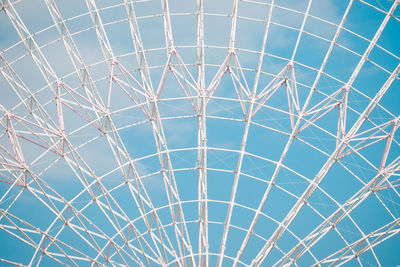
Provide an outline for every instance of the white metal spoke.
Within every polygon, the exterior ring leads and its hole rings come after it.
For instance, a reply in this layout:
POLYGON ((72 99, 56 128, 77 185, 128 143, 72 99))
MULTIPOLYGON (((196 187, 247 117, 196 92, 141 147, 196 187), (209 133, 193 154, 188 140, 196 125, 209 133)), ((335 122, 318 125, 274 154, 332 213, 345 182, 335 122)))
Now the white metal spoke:
POLYGON ((197 0, 197 56, 198 66, 197 70, 198 96, 198 105, 199 110, 198 115, 198 160, 197 158, 198 166, 198 198, 199 202, 198 206, 199 218, 199 260, 198 262, 199 266, 209 266, 209 250, 208 227, 208 210, 207 187, 207 143, 206 120, 206 103, 204 57, 204 29, 203 0, 197 0))
MULTIPOLYGON (((325 176, 336 160, 337 156, 343 150, 347 143, 359 129, 368 117, 372 111, 391 85, 394 80, 398 75, 400 71, 400 65, 398 65, 396 69, 378 92, 374 98, 361 115, 331 155, 314 179, 312 183, 303 194, 302 198, 300 199, 288 214, 288 215, 282 223, 280 227, 277 228, 271 241, 265 245, 258 255, 255 263, 259 264, 267 255, 272 243, 277 241, 287 227, 295 217, 301 208, 321 181, 325 176)), ((398 2, 394 2, 390 11, 385 18, 376 34, 358 64, 357 67, 350 78, 348 84, 346 85, 351 86, 370 52, 374 46, 387 22, 393 12, 396 8, 398 2)))
POLYGON ((177 266, 181 267, 244 266, 396 265, 400 263, 398 255, 387 254, 388 246, 399 247, 400 221, 400 114, 397 102, 400 79, 400 56, 396 45, 396 35, 400 30, 399 1, 348 0, 339 2, 303 0, 293 2, 269 0, 241 0, 219 1, 123 0, 115 2, 92 0, 66 2, 53 0, 0 0, 0 242, 0 265, 25 266, 177 266))
MULTIPOLYGON (((283 162, 296 135, 300 125, 302 116, 307 108, 316 87, 321 76, 322 72, 335 44, 341 30, 341 27, 339 26, 336 32, 333 40, 330 45, 329 49, 325 56, 324 60, 319 70, 316 78, 304 104, 295 126, 293 127, 290 135, 283 152, 282 152, 278 163, 277 164, 267 189, 266 190, 260 203, 258 210, 262 210, 262 209, 265 204, 274 184, 280 170, 283 162)), ((278 240, 273 240, 272 236, 264 246, 252 263, 255 264, 259 264, 261 259, 262 256, 264 260, 267 253, 263 252, 267 249, 271 249, 272 242, 276 242, 278 240)), ((341 25, 345 22, 347 15, 350 10, 352 2, 351 1, 346 10, 346 12, 342 18, 341 25)), ((259 212, 258 214, 257 212, 252 222, 253 228, 257 222, 259 212)), ((298 38, 296 44, 298 44, 300 38, 301 32, 298 38)), ((311 8, 310 7, 310 1, 307 9, 311 8)), ((302 26, 305 22, 304 19, 302 26)))
POLYGON ((375 246, 389 238, 395 235, 400 232, 399 225, 399 219, 389 223, 381 228, 374 231, 369 234, 337 252, 330 256, 329 256, 316 264, 324 263, 328 263, 331 265, 341 265, 349 261, 354 258, 358 258, 361 254, 367 252, 365 251, 371 250, 375 246), (358 250, 353 255, 347 255, 350 250, 358 250), (373 239, 369 242, 368 241, 369 239, 373 239), (367 245, 364 243, 368 243, 367 245))

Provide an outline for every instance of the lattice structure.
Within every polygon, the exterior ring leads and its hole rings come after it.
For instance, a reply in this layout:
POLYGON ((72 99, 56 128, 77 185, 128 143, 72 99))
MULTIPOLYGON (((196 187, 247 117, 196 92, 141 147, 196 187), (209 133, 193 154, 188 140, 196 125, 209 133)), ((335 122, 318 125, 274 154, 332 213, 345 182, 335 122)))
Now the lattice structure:
POLYGON ((0 0, 0 264, 39 266, 238 266, 383 265, 387 266, 400 264, 400 257, 395 252, 400 246, 400 105, 400 2, 381 0, 310 0, 298 1, 276 0, 136 0, 104 1, 0 0))

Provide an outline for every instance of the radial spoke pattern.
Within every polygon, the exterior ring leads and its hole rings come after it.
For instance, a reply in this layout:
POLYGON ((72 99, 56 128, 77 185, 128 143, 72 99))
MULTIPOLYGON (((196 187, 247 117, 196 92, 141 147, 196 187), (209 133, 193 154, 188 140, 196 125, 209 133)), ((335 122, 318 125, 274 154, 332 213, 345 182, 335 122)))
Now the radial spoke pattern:
POLYGON ((0 242, 0 265, 55 266, 295 266, 329 265, 393 266, 400 264, 400 256, 393 252, 400 246, 400 18, 399 1, 367 0, 310 0, 294 1, 272 0, 122 0, 118 1, 0 0, 0 242))

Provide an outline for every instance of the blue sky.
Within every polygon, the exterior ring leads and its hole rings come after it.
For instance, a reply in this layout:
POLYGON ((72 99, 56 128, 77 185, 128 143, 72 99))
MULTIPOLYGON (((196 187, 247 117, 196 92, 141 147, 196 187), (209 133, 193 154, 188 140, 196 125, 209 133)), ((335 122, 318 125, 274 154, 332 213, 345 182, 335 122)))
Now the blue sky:
MULTIPOLYGON (((124 2, 94 1, 115 60, 112 72, 110 58, 105 58, 85 1, 55 1, 80 55, 83 64, 75 68, 44 1, 17 1, 0 12, 0 156, 0 241, 0 264, 17 263, 47 266, 64 265, 90 265, 90 260, 106 265, 106 254, 111 255, 111 263, 158 266, 158 256, 171 263, 178 257, 182 264, 189 264, 190 257, 180 258, 193 252, 195 263, 199 265, 199 174, 201 154, 199 136, 200 100, 197 89, 197 1, 169 0, 171 28, 177 56, 166 49, 162 1, 132 1, 152 86, 145 86, 131 32, 124 2), (12 25, 11 10, 17 12, 46 60, 46 68, 56 74, 48 82, 35 61, 36 50, 31 55, 12 25), (66 140, 60 139, 56 92, 58 77, 66 140), (19 142, 28 173, 26 189, 16 182, 22 174, 22 159, 14 152, 19 142), (155 91, 162 88, 153 105, 144 88, 155 91), (18 84, 12 84, 6 61, 19 77, 18 84), (172 71, 167 71, 163 80, 164 65, 170 59, 172 71), (182 215, 175 228, 172 217, 176 212, 182 215), (180 232, 191 246, 178 243, 180 232), (162 247, 158 238, 162 238, 167 252, 156 251, 162 247), (152 232, 146 230, 146 220, 152 223, 152 232), (89 75, 79 76, 85 65, 89 75), (11 125, 15 128, 16 138, 12 137, 11 125), (135 239, 133 228, 142 236, 135 239), (87 92, 93 87, 96 95, 87 92), (109 101, 109 115, 105 110, 109 101), (157 223, 164 226, 157 231, 157 223)), ((343 207, 352 211, 339 218, 335 225, 297 259, 298 266, 309 265, 321 261, 328 265, 330 256, 367 236, 371 243, 384 226, 398 221, 387 237, 399 230, 399 154, 399 131, 395 123, 400 115, 400 84, 398 75, 393 74, 400 61, 400 8, 396 8, 366 59, 362 58, 394 2, 381 0, 354 1, 335 43, 330 51, 331 44, 349 4, 348 0, 275 1, 269 20, 270 1, 238 1, 234 54, 228 55, 233 13, 233 0, 213 1, 204 1, 204 79, 208 99, 205 108, 208 239, 209 266, 216 266, 224 237, 224 226, 229 224, 222 266, 232 266, 245 239, 249 241, 240 255, 239 265, 248 266, 289 216, 290 212, 343 140, 337 140, 339 109, 344 106, 345 92, 342 86, 349 85, 343 134, 347 135, 385 83, 394 76, 386 93, 351 138, 329 170, 271 249, 261 266, 270 266, 293 255, 289 252, 303 241, 310 242, 312 234, 343 207), (376 192, 363 191, 368 183, 377 179, 382 158, 386 158, 382 168, 386 173, 376 192), (245 91, 253 92, 260 55, 262 59, 254 107, 245 91), (365 193, 355 208, 350 205, 360 192, 365 193), (261 52, 266 24, 269 28, 265 48, 261 52), (289 137, 301 115, 296 135, 289 137), (250 112, 250 122, 246 131, 246 117, 250 112), (296 91, 296 95, 290 95, 287 86, 296 91), (289 102, 299 108, 290 111, 289 102), (293 71, 288 64, 293 56, 293 71), (248 230, 257 218, 252 233, 248 230), (220 68, 227 71, 218 77, 220 68)), ((347 266, 394 266, 400 264, 398 234, 347 262, 347 266)), ((369 245, 361 242, 361 250, 369 245)))

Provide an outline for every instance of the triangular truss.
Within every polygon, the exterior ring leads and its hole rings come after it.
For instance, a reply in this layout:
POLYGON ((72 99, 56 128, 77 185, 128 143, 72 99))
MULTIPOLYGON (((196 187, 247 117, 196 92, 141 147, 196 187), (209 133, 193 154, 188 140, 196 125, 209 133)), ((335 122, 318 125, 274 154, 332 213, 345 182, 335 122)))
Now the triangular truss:
MULTIPOLYGON (((237 265, 261 266, 273 259, 276 266, 298 265, 307 256, 312 264, 340 265, 351 261, 361 263, 362 254, 370 252, 377 265, 381 264, 374 247, 400 232, 396 198, 400 198, 399 114, 392 114, 381 105, 382 99, 399 79, 400 64, 390 72, 373 61, 371 53, 380 46, 379 41, 390 20, 396 19, 397 0, 384 9, 362 2, 383 16, 371 40, 350 31, 346 24, 356 1, 349 0, 340 21, 336 24, 314 16, 312 0, 301 11, 281 6, 273 0, 265 2, 233 0, 233 8, 227 16, 231 22, 227 47, 213 47, 205 37, 205 17, 223 17, 204 10, 204 0, 197 0, 194 12, 179 14, 170 11, 171 1, 163 0, 157 2, 159 13, 148 16, 136 14, 142 4, 157 4, 144 1, 125 1, 105 8, 97 6, 96 0, 85 0, 87 13, 79 16, 91 20, 91 26, 85 30, 95 35, 94 41, 101 51, 101 61, 87 66, 76 43, 78 32, 71 32, 70 20, 63 17, 55 0, 44 0, 57 39, 68 55, 74 74, 61 76, 50 63, 46 48, 48 44, 40 45, 37 33, 31 33, 19 13, 18 1, 0 0, 0 16, 5 15, 21 40, 19 44, 33 61, 44 87, 35 91, 18 72, 17 59, 8 61, 6 52, 0 52, 0 74, 18 102, 14 107, 0 105, 0 183, 3 194, 0 198, 0 230, 27 247, 30 254, 29 266, 51 263, 62 265, 186 266, 237 265), (185 58, 183 51, 189 47, 177 45, 172 27, 180 15, 196 17, 197 41, 190 48, 198 54, 194 63, 185 58), (216 137, 207 129, 209 118, 242 124, 236 147, 211 147, 209 140, 216 137), (121 56, 115 50, 108 27, 118 23, 105 21, 103 12, 114 9, 125 12, 120 24, 124 23, 132 41, 130 54, 121 56), (247 51, 237 46, 238 26, 241 20, 258 21, 265 29, 258 51, 247 51), (357 56, 356 65, 346 82, 330 76, 327 66, 338 46, 357 56), (390 221, 366 233, 353 212, 373 198, 390 221), (198 125, 186 131, 196 137, 190 147, 176 147, 167 137, 166 119, 174 121, 181 118, 193 120, 198 125), (386 71, 387 76, 383 84, 368 96, 355 88, 356 80, 369 62, 386 71), (270 54, 268 47, 274 34, 270 27, 282 27, 294 31, 296 36, 292 53, 288 58, 270 54), (320 65, 316 67, 306 66, 297 60, 306 36, 326 41, 328 45, 320 65), (357 183, 344 201, 338 200, 324 186, 336 167, 345 172, 350 181, 357 183), (140 23, 147 19, 160 19, 166 42, 157 49, 147 49, 142 39, 145 33, 140 23), (275 158, 262 156, 260 150, 270 148, 256 138, 250 141, 251 131, 260 129, 281 135, 280 154, 275 158), (33 199, 32 204, 48 211, 45 226, 37 226, 20 213, 17 203, 30 204, 24 199, 27 195, 33 199), (299 143, 318 153, 321 158, 315 158, 315 173, 303 175, 301 157, 294 164, 291 153, 299 148, 299 143), (252 208, 238 202, 242 184, 250 179, 263 188, 252 208), (210 106, 216 101, 234 103, 240 115, 234 118, 210 116, 210 106), (226 199, 211 199, 210 184, 223 177, 211 173, 226 173, 232 186, 220 190, 228 193, 226 199), (338 41, 344 30, 366 41, 369 45, 360 53, 351 50, 338 41), (307 206, 318 219, 318 223, 305 233, 300 233, 295 223, 307 206), (301 17, 299 26, 289 27, 277 22, 272 14, 278 10, 292 11, 301 17), (335 27, 335 34, 330 38, 317 36, 307 27, 311 18, 335 27), (329 233, 334 233, 342 247, 322 257, 316 248, 329 233), (185 115, 165 117, 161 106, 168 101, 172 103, 185 102, 185 115), (267 12, 263 19, 247 18, 240 13, 242 4, 264 7, 267 12), (247 173, 247 161, 261 161, 270 167, 268 176, 256 165, 259 176, 247 173), (218 64, 209 64, 205 59, 207 48, 226 51, 218 64), (276 208, 279 215, 266 213, 278 191, 287 197, 288 203, 279 203, 276 208), (280 114, 284 127, 275 127, 263 122, 264 114, 280 114), (210 155, 214 153, 232 154, 223 167, 216 167, 210 155), (103 145, 95 148, 96 157, 105 157, 109 168, 104 171, 88 152, 90 146, 103 145), (287 180, 300 179, 303 183, 292 191, 278 184, 284 175, 287 180), (327 139, 325 148, 312 143, 308 134, 323 132, 327 139), (330 201, 322 212, 313 201, 316 191, 330 201), (359 236, 349 241, 341 228, 348 221, 359 236), (317 73, 309 85, 303 82, 301 75, 305 67, 317 73), (259 59, 255 67, 247 67, 244 51, 254 53, 259 59), (160 66, 150 63, 149 56, 154 51, 165 51, 165 57, 159 58, 160 66), (335 80, 335 88, 327 93, 319 83, 324 78, 335 80), (357 107, 352 101, 354 91, 369 101, 366 105, 357 107), (144 135, 143 140, 135 140, 145 156, 137 156, 129 139, 144 135), (64 172, 60 184, 46 175, 57 170, 64 172), (118 116, 134 117, 135 122, 127 126, 122 124, 118 116), (271 68, 265 58, 273 58, 281 63, 279 68, 271 68), (96 79, 95 65, 103 66, 104 77, 96 79), (243 218, 235 219, 235 211, 244 208, 248 213, 243 218), (183 179, 196 181, 191 185, 196 189, 179 186, 183 179), (371 114, 377 109, 384 115, 376 120, 371 114), (185 155, 178 161, 173 158, 181 152, 185 155), (390 195, 392 203, 389 208, 386 195, 390 195), (216 217, 213 207, 221 205, 216 217), (194 190, 193 200, 185 196, 194 190), (151 171, 142 163, 150 161, 151 171), (288 209, 280 215, 280 205, 288 209), (191 158, 182 152, 194 152, 191 158), (177 167, 181 161, 187 163, 184 167, 177 167), (139 126, 148 127, 144 134, 139 126)), ((14 260, 0 258, 0 262, 18 265, 14 260)), ((221 136, 232 134, 227 130, 221 136)))

